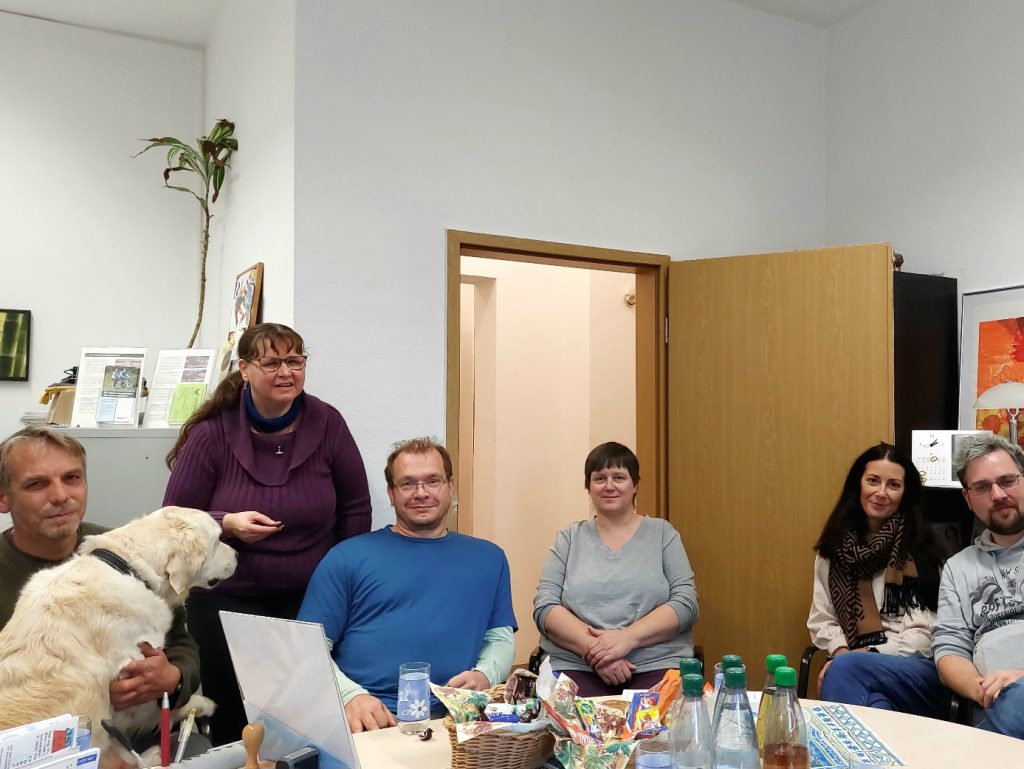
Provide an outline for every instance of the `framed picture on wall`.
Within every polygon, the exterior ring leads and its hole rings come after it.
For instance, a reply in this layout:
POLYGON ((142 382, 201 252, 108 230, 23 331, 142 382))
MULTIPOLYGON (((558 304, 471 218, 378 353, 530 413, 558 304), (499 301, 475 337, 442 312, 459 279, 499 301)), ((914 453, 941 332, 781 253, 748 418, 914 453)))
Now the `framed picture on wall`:
MULTIPOLYGON (((1024 285, 1006 288, 964 293, 962 307, 959 407, 958 427, 967 430, 990 430, 1005 437, 1009 437, 1009 416, 1005 408, 976 408, 978 400, 1005 400, 1008 390, 1014 399, 1013 388, 1002 388, 993 395, 992 388, 1008 384, 1018 385, 1024 394, 1024 285)), ((1024 410, 1024 396, 1022 396, 1018 407, 1024 410)))
POLYGON ((236 277, 234 284, 230 330, 237 337, 253 324, 260 322, 260 304, 264 265, 261 261, 239 273, 236 277))
POLYGON ((0 309, 0 380, 9 381, 27 381, 29 377, 29 366, 31 319, 31 312, 27 310, 0 309))

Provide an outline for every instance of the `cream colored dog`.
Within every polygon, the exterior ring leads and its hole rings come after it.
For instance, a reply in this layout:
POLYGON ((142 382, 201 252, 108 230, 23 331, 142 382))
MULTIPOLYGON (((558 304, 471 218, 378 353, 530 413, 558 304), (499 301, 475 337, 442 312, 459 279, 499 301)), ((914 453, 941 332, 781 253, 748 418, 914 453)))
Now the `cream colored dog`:
POLYGON ((233 574, 237 563, 236 551, 219 541, 221 527, 205 512, 186 508, 166 507, 103 534, 86 537, 78 553, 67 562, 36 574, 24 586, 10 621, 0 634, 0 730, 68 712, 92 718, 94 744, 104 749, 103 765, 117 765, 119 759, 134 763, 117 743, 111 756, 109 739, 99 721, 109 717, 128 734, 152 728, 159 723, 159 707, 156 701, 113 713, 107 688, 130 660, 143 658, 138 646, 145 641, 159 649, 172 623, 172 609, 184 603, 192 587, 207 588, 233 574), (138 576, 122 573, 90 552, 100 549, 113 553, 129 565, 138 576))

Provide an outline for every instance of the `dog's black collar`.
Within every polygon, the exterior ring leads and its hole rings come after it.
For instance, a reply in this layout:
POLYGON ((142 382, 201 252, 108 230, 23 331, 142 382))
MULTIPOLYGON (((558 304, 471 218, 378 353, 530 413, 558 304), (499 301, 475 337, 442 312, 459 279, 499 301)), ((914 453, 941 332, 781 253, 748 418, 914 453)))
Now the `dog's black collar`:
POLYGON ((89 554, 102 561, 120 573, 130 576, 146 584, 139 573, 128 563, 122 558, 109 550, 101 549, 93 549, 89 554))

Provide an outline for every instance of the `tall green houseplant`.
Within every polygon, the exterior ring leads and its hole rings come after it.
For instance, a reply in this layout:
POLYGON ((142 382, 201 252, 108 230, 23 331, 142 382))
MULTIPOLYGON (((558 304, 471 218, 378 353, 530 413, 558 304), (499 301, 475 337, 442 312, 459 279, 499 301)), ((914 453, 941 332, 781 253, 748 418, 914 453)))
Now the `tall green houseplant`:
POLYGON ((192 347, 199 333, 203 318, 206 284, 206 270, 210 231, 211 205, 217 201, 224 182, 229 159, 238 148, 237 141, 234 137, 234 122, 220 118, 207 136, 197 139, 196 146, 192 147, 173 137, 148 138, 148 146, 132 157, 137 157, 154 148, 167 148, 166 167, 163 172, 164 187, 194 195, 202 210, 200 287, 197 319, 188 347, 192 347), (175 172, 195 173, 199 179, 199 191, 187 186, 177 186, 170 183, 171 177, 175 172))

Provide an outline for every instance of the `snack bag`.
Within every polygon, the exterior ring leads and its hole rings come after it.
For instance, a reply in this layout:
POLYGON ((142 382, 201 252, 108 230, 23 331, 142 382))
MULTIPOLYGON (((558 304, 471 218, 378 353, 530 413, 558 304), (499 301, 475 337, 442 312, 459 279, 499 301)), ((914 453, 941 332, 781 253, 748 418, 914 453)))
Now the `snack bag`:
POLYGON ((673 668, 666 671, 662 679, 652 690, 659 692, 659 700, 658 704, 659 718, 663 725, 672 705, 678 696, 681 690, 681 677, 678 669, 673 668))
POLYGON ((575 700, 575 707, 580 720, 588 733, 598 742, 604 742, 603 732, 598 722, 596 714, 595 703, 590 698, 579 698, 575 700))
POLYGON ((661 725, 658 712, 658 704, 659 696, 658 692, 635 692, 626 717, 626 728, 624 736, 628 739, 635 739, 653 736, 661 730, 661 725))

